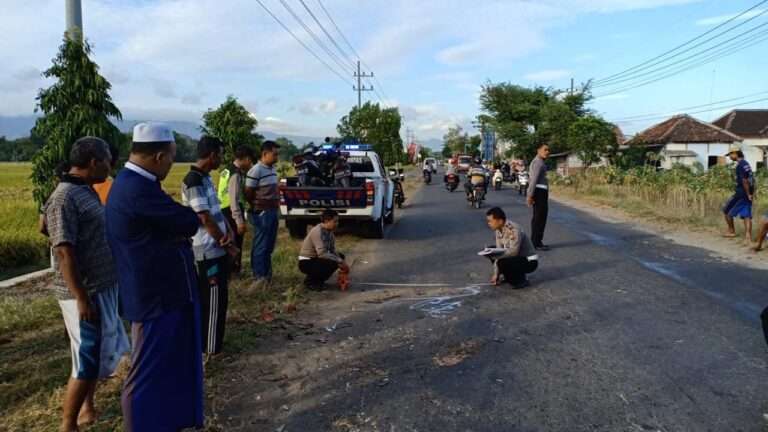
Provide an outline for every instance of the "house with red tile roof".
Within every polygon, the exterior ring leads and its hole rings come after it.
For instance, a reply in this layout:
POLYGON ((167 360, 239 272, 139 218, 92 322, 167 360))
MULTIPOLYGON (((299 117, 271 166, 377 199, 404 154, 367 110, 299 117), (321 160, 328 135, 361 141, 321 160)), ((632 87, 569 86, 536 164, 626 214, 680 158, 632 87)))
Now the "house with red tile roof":
MULTIPOLYGON (((735 145, 742 147, 744 139, 740 136, 716 125, 699 120, 684 114, 675 116, 665 121, 652 126, 634 136, 626 145, 631 146, 645 146, 651 150, 658 151, 662 157, 661 168, 668 169, 677 164, 692 166, 698 162, 705 170, 713 166, 727 164, 728 160, 725 156, 730 146, 735 145)), ((753 167, 757 167, 757 162, 762 160, 762 153, 744 147, 746 159, 753 167)))
POLYGON ((768 151, 768 109, 736 109, 727 113, 713 122, 714 125, 737 135, 743 138, 743 151, 756 154, 757 161, 752 167, 758 169, 766 167, 768 151))

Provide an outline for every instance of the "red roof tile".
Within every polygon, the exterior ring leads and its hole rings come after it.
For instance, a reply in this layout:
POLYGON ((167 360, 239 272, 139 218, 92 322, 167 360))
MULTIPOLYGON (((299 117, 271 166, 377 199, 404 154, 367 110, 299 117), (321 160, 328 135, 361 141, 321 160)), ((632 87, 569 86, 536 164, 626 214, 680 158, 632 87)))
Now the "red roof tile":
POLYGON ((768 110, 764 109, 757 109, 753 110, 733 110, 713 122, 717 126, 745 138, 768 138, 768 110))
POLYGON ((711 143, 715 142, 724 143, 730 143, 739 142, 743 140, 740 136, 734 134, 712 124, 701 121, 687 115, 677 115, 663 122, 650 127, 636 135, 628 144, 633 145, 679 143, 711 143))

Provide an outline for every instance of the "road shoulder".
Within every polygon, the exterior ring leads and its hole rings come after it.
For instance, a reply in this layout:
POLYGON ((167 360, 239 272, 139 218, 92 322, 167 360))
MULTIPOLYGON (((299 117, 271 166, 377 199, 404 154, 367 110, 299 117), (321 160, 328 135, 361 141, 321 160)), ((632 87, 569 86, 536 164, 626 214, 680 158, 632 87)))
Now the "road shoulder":
POLYGON ((631 224, 635 229, 664 238, 681 245, 699 248, 709 251, 713 257, 760 270, 768 270, 768 252, 755 253, 746 245, 742 239, 730 239, 721 237, 719 232, 711 229, 692 229, 680 224, 673 224, 636 216, 619 209, 602 204, 588 198, 578 199, 564 196, 555 192, 551 198, 558 203, 586 213, 605 222, 615 224, 631 224))

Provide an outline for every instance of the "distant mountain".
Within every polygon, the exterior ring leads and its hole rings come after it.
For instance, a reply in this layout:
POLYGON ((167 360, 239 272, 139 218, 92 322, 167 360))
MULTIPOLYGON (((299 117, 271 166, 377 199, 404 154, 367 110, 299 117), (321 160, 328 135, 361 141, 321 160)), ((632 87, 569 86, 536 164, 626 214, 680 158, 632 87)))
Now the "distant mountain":
MULTIPOLYGON (((0 136, 4 136, 9 139, 15 139, 29 136, 30 130, 34 127, 37 116, 0 116, 0 136)), ((196 139, 200 138, 200 124, 192 122, 180 121, 170 121, 166 123, 176 132, 190 137, 196 139)), ((280 134, 269 131, 256 131, 268 139, 273 140, 279 137, 284 137, 292 141, 299 147, 311 141, 317 143, 323 142, 324 137, 314 137, 284 134, 280 134)), ((133 120, 124 120, 116 123, 117 127, 124 132, 130 132, 139 121, 133 120)))

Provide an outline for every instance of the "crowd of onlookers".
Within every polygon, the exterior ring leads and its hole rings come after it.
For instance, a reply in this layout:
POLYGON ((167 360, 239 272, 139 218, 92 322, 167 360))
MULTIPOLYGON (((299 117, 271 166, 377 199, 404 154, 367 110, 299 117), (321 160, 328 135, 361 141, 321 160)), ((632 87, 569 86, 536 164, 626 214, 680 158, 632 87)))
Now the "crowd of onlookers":
MULTIPOLYGON (((246 233, 250 230, 253 238, 250 261, 253 284, 258 289, 267 289, 272 282, 272 254, 276 246, 280 208, 279 180, 276 168, 279 146, 273 141, 264 141, 258 152, 248 147, 237 147, 231 165, 221 168, 226 151, 224 143, 215 137, 203 136, 197 146, 197 159, 181 183, 181 203, 175 201, 160 187, 172 168, 176 150, 172 129, 161 123, 148 122, 135 125, 129 158, 113 180, 109 176, 117 167, 117 148, 97 137, 84 137, 74 142, 66 165, 59 172, 60 181, 42 209, 41 230, 49 239, 54 259, 53 290, 59 302, 71 345, 72 371, 65 394, 61 430, 70 432, 96 420, 94 396, 98 380, 113 376, 122 358, 130 351, 130 364, 122 395, 124 427, 127 431, 173 431, 203 425, 203 360, 222 351, 225 331, 230 276, 242 274, 242 250, 246 233), (217 188, 210 173, 220 171, 217 188), (130 321, 130 341, 122 320, 130 321)), ((335 211, 327 209, 303 242, 296 266, 306 275, 305 286, 320 290, 337 269, 343 276, 350 272, 343 255, 336 250, 334 233, 339 219, 335 211)))

